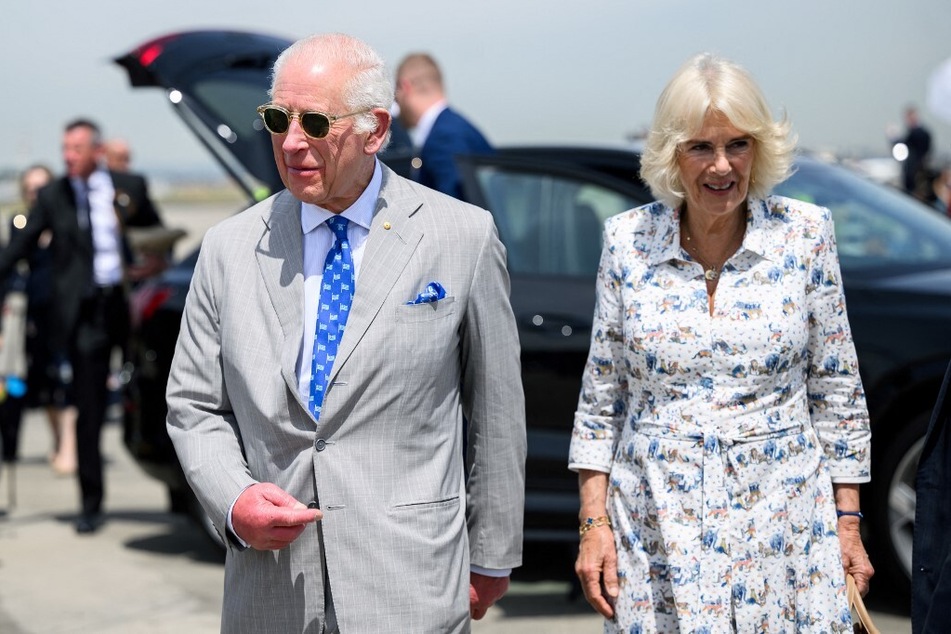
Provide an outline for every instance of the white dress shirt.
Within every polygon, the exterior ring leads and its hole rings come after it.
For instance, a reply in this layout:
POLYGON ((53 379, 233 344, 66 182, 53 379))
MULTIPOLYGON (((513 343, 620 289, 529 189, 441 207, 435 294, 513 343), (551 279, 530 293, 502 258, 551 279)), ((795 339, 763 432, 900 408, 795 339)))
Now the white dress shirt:
POLYGON ((81 227, 85 228, 86 218, 83 201, 88 200, 94 252, 93 259, 94 283, 98 286, 113 286, 121 283, 123 276, 123 265, 122 246, 118 219, 114 205, 115 191, 111 176, 105 169, 96 169, 85 182, 79 177, 70 179, 77 203, 78 220, 81 227))
POLYGON ((354 267, 355 291, 357 286, 362 259, 382 181, 382 170, 378 160, 369 184, 357 200, 339 215, 308 203, 301 203, 301 227, 303 235, 303 257, 304 291, 302 311, 304 315, 301 350, 299 354, 296 371, 299 393, 304 404, 309 401, 312 368, 310 361, 313 354, 313 345, 317 328, 318 306, 325 262, 327 256, 335 241, 334 233, 325 222, 336 214, 350 220, 347 230, 354 267))
POLYGON ((414 128, 407 130, 414 147, 418 149, 422 148, 426 141, 438 117, 448 107, 448 103, 444 98, 430 106, 422 115, 414 128))

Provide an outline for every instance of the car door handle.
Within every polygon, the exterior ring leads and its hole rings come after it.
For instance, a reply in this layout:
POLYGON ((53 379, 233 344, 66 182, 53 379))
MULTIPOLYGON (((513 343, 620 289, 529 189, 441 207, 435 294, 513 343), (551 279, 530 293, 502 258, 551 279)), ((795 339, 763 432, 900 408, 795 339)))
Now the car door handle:
POLYGON ((533 332, 550 336, 569 337, 573 335, 590 333, 591 324, 571 317, 555 314, 531 313, 533 314, 520 314, 519 319, 519 325, 523 328, 533 332))

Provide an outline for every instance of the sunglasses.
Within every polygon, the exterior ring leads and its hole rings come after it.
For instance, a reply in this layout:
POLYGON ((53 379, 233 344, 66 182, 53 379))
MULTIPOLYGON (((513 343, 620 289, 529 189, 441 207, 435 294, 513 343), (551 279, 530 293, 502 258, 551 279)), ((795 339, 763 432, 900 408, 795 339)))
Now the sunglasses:
POLYGON ((258 107, 257 112, 261 117, 266 128, 272 134, 278 135, 287 133, 292 119, 297 118, 302 129, 306 136, 315 139, 321 139, 327 136, 333 123, 340 119, 363 114, 370 111, 366 110, 336 116, 316 111, 298 112, 290 112, 283 108, 272 104, 266 104, 258 107))

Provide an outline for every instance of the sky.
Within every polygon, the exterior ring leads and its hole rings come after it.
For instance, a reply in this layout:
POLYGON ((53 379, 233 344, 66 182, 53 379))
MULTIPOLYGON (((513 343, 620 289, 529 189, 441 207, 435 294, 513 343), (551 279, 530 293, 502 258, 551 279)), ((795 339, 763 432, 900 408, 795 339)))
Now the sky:
POLYGON ((132 147, 135 170, 216 170, 209 155, 190 134, 158 89, 131 89, 124 71, 110 60, 149 39, 181 30, 223 28, 261 32, 293 39, 317 32, 340 31, 362 38, 378 50, 393 69, 407 52, 428 51, 441 63, 451 104, 474 121, 494 144, 615 143, 649 126, 657 96, 676 69, 695 52, 714 51, 741 64, 753 73, 775 113, 789 115, 802 148, 846 154, 887 155, 886 125, 901 125, 904 106, 917 103, 938 153, 951 158, 951 122, 942 121, 925 107, 929 74, 951 55, 951 0, 706 0, 486 0, 464 3, 453 0, 411 0, 401 3, 306 0, 271 2, 240 0, 87 0, 83 2, 33 0, 6 3, 0 18, 0 121, 0 172, 40 161, 62 170, 59 149, 63 124, 80 115, 98 120, 106 136, 127 138, 132 147))

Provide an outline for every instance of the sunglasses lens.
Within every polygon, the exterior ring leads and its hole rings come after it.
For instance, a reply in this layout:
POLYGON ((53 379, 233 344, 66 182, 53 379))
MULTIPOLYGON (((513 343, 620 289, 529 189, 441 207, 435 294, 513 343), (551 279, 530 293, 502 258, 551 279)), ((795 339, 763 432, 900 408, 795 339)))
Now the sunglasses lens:
POLYGON ((302 114, 300 120, 301 126, 307 135, 314 138, 323 138, 328 134, 330 127, 330 121, 324 114, 313 112, 302 114))
POLYGON ((287 132, 289 125, 289 117, 287 113, 277 108, 271 107, 263 108, 263 120, 268 130, 273 133, 280 134, 287 132))

